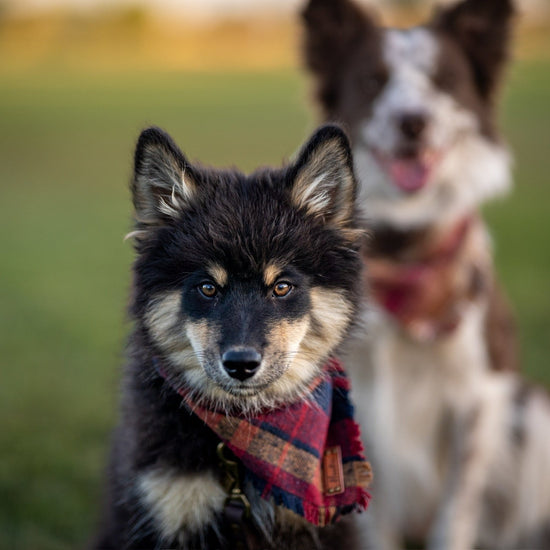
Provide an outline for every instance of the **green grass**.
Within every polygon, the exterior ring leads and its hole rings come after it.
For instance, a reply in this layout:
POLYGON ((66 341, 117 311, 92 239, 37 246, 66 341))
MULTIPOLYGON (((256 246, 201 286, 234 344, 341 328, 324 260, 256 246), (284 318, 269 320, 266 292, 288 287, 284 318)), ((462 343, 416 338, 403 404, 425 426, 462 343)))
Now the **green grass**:
MULTIPOLYGON (((130 245, 121 240, 131 225, 127 187, 133 144, 141 128, 152 123, 162 126, 173 135, 189 157, 216 165, 236 165, 247 170, 262 164, 277 164, 292 153, 313 126, 306 83, 294 72, 255 74, 142 74, 95 77, 43 72, 39 74, 0 77, 0 315, 2 372, 0 394, 0 548, 44 550, 81 547, 95 522, 108 435, 115 414, 118 373, 128 327, 125 314, 131 256, 130 245)), ((549 351, 550 302, 547 282, 550 276, 549 213, 550 187, 545 177, 550 168, 550 150, 547 137, 550 124, 550 64, 524 62, 513 71, 505 99, 503 123, 517 156, 517 187, 513 196, 486 209, 495 238, 497 266, 519 316, 526 373, 539 381, 550 382, 546 361, 549 351)))
POLYGON ((516 64, 510 74, 503 104, 503 130, 510 143, 516 159, 515 180, 516 184, 514 192, 503 201, 494 203, 487 208, 487 217, 494 237, 497 269, 517 313, 520 332, 524 370, 529 377, 550 385, 550 292, 548 284, 550 277, 550 143, 548 136, 550 125, 550 61, 531 61, 516 64))

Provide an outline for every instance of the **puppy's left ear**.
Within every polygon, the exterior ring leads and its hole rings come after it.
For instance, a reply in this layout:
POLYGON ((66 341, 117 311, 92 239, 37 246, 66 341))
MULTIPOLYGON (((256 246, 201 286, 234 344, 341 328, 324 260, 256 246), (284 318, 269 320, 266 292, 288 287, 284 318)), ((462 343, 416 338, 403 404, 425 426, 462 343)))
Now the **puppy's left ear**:
POLYGON ((471 65, 476 84, 482 97, 486 100, 491 100, 508 57, 509 45, 512 32, 512 26, 516 10, 513 0, 464 0, 448 8, 441 8, 436 14, 432 23, 433 28, 452 37, 461 47, 465 53, 471 65))
POLYGON ((348 227, 354 217, 356 188, 350 144, 346 134, 336 125, 326 125, 316 131, 301 151, 291 173, 291 199, 295 206, 305 209, 310 215, 322 219, 325 223, 340 228, 348 227))

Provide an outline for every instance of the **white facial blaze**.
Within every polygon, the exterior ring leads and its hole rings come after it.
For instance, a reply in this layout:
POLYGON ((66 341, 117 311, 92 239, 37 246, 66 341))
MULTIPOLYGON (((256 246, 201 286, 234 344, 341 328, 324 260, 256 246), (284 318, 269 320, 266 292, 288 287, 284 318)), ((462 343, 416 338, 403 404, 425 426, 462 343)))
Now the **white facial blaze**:
POLYGON ((400 135, 397 123, 399 115, 409 112, 429 115, 434 92, 429 76, 434 70, 437 58, 437 48, 434 38, 424 29, 412 29, 407 31, 388 30, 385 35, 383 48, 385 64, 389 70, 389 81, 380 95, 374 102, 371 119, 364 125, 362 133, 366 142, 382 152, 391 153, 398 147, 400 135))
POLYGON ((431 32, 421 27, 407 30, 388 30, 385 36, 384 47, 384 59, 391 75, 386 88, 374 104, 372 120, 364 128, 368 143, 376 144, 377 149, 390 154, 395 152, 401 136, 397 122, 403 113, 422 114, 429 122, 425 138, 427 147, 440 150, 449 145, 460 132, 475 130, 476 122, 472 114, 463 109, 450 95, 439 90, 432 81, 439 59, 440 54, 437 40, 431 32))
POLYGON ((443 217, 458 215, 476 206, 487 198, 505 191, 509 186, 510 157, 502 145, 491 142, 479 133, 479 125, 475 115, 457 102, 449 93, 437 88, 432 79, 439 62, 440 52, 437 37, 427 29, 419 27, 405 30, 386 30, 383 44, 384 60, 389 72, 389 80, 373 104, 370 117, 359 123, 359 137, 354 146, 355 165, 360 184, 360 203, 369 219, 404 227, 436 222, 443 217), (417 192, 406 194, 394 184, 375 156, 395 158, 404 142, 398 121, 403 114, 417 114, 423 116, 427 122, 423 137, 422 151, 436 156, 440 159, 433 171, 427 185, 417 192))

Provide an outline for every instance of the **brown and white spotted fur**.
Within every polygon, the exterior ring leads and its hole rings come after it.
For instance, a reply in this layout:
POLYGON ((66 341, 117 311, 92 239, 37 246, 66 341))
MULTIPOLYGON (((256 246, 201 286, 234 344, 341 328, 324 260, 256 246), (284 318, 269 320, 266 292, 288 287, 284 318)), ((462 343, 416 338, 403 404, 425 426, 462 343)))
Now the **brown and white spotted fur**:
POLYGON ((365 545, 378 550, 392 550, 408 544, 442 550, 466 550, 478 544, 485 548, 549 548, 550 503, 550 428, 543 426, 550 409, 541 391, 528 391, 516 373, 515 333, 512 319, 493 274, 491 241, 477 209, 486 200, 506 192, 511 182, 511 156, 498 135, 495 120, 495 96, 507 56, 514 9, 511 0, 465 0, 442 9, 424 26, 402 29, 383 28, 353 0, 308 0, 304 10, 306 63, 314 77, 318 98, 326 119, 344 122, 352 138, 355 167, 360 187, 360 201, 373 232, 370 249, 365 253, 372 296, 365 321, 369 329, 350 345, 347 366, 353 379, 354 395, 369 454, 373 457, 375 480, 365 545))

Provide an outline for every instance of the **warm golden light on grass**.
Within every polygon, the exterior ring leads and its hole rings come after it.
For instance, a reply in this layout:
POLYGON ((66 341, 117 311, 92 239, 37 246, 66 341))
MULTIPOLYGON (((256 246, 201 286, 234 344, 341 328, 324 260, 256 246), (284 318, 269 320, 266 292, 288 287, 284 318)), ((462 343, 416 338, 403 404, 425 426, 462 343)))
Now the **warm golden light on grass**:
POLYGON ((261 19, 256 21, 240 20, 229 20, 200 24, 187 23, 180 19, 169 21, 144 14, 131 16, 127 14, 85 18, 64 13, 4 22, 0 35, 0 55, 6 62, 5 69, 31 69, 43 65, 51 65, 77 69, 126 69, 197 70, 257 69, 268 70, 297 65, 298 35, 297 22, 287 19, 272 21, 261 19))
MULTIPOLYGON (((297 54, 300 44, 299 20, 289 16, 223 19, 199 23, 179 16, 170 20, 137 8, 128 8, 123 10, 84 15, 60 10, 45 15, 3 19, 0 23, 0 52, 4 70, 30 70, 46 66, 65 68, 72 70, 193 70, 197 71, 228 70, 267 70, 298 67, 299 63, 297 54)), ((531 21, 522 24, 518 33, 516 53, 519 58, 550 56, 550 21, 531 21)), ((384 23, 402 26, 421 19, 419 11, 394 10, 384 23)))

